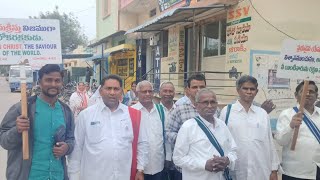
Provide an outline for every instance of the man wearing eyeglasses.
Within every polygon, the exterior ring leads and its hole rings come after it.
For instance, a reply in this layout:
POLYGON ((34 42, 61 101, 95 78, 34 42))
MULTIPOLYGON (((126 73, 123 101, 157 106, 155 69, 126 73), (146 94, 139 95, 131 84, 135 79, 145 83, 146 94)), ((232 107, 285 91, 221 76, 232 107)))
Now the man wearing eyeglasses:
POLYGON ((220 119, 226 123, 237 145, 237 155, 238 159, 236 161, 235 170, 231 172, 233 179, 240 180, 277 180, 277 171, 279 167, 279 159, 273 141, 271 130, 269 117, 266 111, 259 107, 254 105, 253 101, 258 92, 258 84, 256 78, 247 75, 239 78, 236 84, 237 91, 239 95, 239 99, 232 106, 227 116, 228 109, 226 106, 221 112, 220 119))
POLYGON ((138 95, 139 102, 132 106, 132 108, 136 109, 141 111, 141 122, 146 129, 148 137, 149 148, 148 149, 148 155, 149 161, 144 167, 144 180, 163 180, 163 173, 165 158, 164 147, 163 124, 160 116, 160 112, 157 110, 156 105, 152 102, 154 93, 152 84, 148 81, 145 80, 138 83, 136 87, 137 97, 138 95))
MULTIPOLYGON (((165 130, 167 142, 170 143, 173 148, 175 144, 177 135, 180 128, 184 122, 198 115, 198 113, 195 107, 195 97, 197 92, 201 89, 205 88, 206 86, 206 80, 204 75, 200 74, 195 74, 191 76, 190 76, 187 81, 187 93, 189 96, 189 100, 191 101, 188 101, 180 105, 176 105, 178 106, 170 112, 168 116, 168 121, 166 125, 166 132, 165 130)), ((175 170, 174 180, 182 180, 181 168, 177 166, 176 167, 176 172, 175 170)))
POLYGON ((205 88, 198 91, 195 98, 195 106, 199 114, 200 115, 185 122, 180 129, 178 134, 175 146, 173 158, 175 164, 182 168, 182 175, 184 180, 193 180, 197 179, 206 180, 225 180, 224 173, 227 167, 233 169, 237 158, 236 153, 236 145, 230 132, 224 122, 219 119, 214 117, 218 104, 215 93, 208 89, 205 88), (212 144, 205 132, 198 123, 202 123, 203 125, 212 135, 217 141, 219 145, 217 148, 212 144), (219 152, 219 146, 223 150, 223 156, 219 152))

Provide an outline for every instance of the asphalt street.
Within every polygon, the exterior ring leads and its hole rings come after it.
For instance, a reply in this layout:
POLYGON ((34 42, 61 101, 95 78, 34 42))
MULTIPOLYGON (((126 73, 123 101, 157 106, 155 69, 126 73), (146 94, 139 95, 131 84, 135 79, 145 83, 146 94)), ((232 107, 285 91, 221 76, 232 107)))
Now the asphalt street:
MULTIPOLYGON (((1 122, 6 113, 11 106, 20 100, 20 94, 19 92, 11 93, 10 91, 8 82, 7 81, 6 82, 4 77, 0 77, 0 122, 1 122)), ((0 179, 2 180, 6 180, 5 175, 7 156, 7 151, 0 146, 0 179)))

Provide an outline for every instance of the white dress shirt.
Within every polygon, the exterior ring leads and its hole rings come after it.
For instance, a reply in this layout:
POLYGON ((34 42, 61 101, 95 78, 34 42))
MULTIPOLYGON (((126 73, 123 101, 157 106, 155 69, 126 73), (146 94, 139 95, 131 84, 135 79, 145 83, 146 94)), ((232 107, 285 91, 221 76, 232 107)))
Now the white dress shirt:
MULTIPOLYGON (((236 161, 235 170, 231 173, 234 179, 239 180, 269 180, 272 170, 278 170, 280 162, 274 144, 270 124, 270 120, 268 115, 265 110, 261 108, 254 105, 251 105, 248 112, 247 112, 238 100, 232 106, 229 117, 228 123, 228 127, 237 145, 237 155, 238 159, 236 161)), ((224 121, 226 120, 227 105, 221 112, 220 119, 224 121)))
MULTIPOLYGON (((164 158, 168 161, 172 161, 172 149, 173 149, 170 143, 166 142, 165 141, 166 155, 165 154, 166 158, 164 158)), ((165 128, 167 125, 168 120, 168 115, 170 111, 176 107, 176 106, 174 103, 171 109, 167 109, 162 103, 160 103, 163 107, 165 115, 165 128)))
POLYGON ((315 153, 313 157, 313 161, 320 169, 320 146, 317 146, 316 151, 317 152, 319 153, 315 153))
MULTIPOLYGON (((127 106, 120 103, 117 109, 113 113, 101 100, 100 102, 86 109, 79 114, 75 130, 75 147, 69 159, 68 169, 70 180, 75 179, 80 170, 80 180, 96 180, 100 179, 117 180, 129 180, 131 171, 132 148, 133 136, 132 124, 127 106)), ((137 152, 137 168, 142 170, 148 162, 148 145, 147 136, 143 122, 141 122, 138 140, 137 152)))
POLYGON ((154 104, 153 108, 150 112, 139 102, 131 107, 141 111, 142 116, 141 119, 145 125, 145 127, 147 131, 149 146, 148 154, 149 158, 149 162, 144 168, 144 173, 149 175, 153 175, 162 171, 164 167, 165 155, 164 157, 163 137, 163 133, 162 122, 160 118, 160 116, 154 104))
MULTIPOLYGON (((292 107, 281 112, 277 124, 277 131, 275 137, 278 143, 283 146, 282 155, 282 166, 285 174, 292 177, 304 179, 316 179, 316 170, 317 166, 313 161, 313 156, 320 155, 320 151, 317 151, 317 147, 320 147, 319 143, 304 122, 300 125, 299 132, 294 152, 290 150, 294 129, 290 128, 290 123, 292 118, 296 113, 292 107)), ((315 107, 315 111, 311 114, 304 109, 304 112, 315 124, 320 129, 320 109, 317 107, 315 107)))
MULTIPOLYGON (((226 180, 223 176, 223 171, 215 173, 216 172, 210 172, 205 170, 206 161, 214 157, 212 155, 220 156, 219 152, 217 151, 201 128, 200 128, 195 119, 190 119, 183 124, 178 133, 174 150, 173 157, 174 164, 182 168, 182 174, 183 180, 226 180)), ((223 150, 226 157, 228 157, 230 162, 229 166, 231 169, 234 168, 235 160, 237 159, 236 150, 236 145, 234 140, 232 136, 224 122, 216 118, 215 119, 215 125, 210 123, 201 117, 201 119, 213 134, 219 143, 223 150)))

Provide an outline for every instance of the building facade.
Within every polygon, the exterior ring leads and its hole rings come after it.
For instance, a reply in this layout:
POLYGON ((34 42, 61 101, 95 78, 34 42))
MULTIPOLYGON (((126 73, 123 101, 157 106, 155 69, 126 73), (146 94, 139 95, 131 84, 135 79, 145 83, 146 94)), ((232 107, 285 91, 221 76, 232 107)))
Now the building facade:
POLYGON ((240 1, 220 0, 202 0, 180 1, 158 1, 159 13, 154 18, 140 23, 126 32, 137 40, 142 39, 146 42, 146 62, 152 64, 154 76, 153 81, 155 85, 165 80, 173 81, 178 91, 182 91, 185 80, 189 73, 202 71, 206 75, 208 87, 216 91, 220 104, 227 104, 238 98, 235 86, 236 79, 244 74, 252 75, 259 80, 259 91, 256 100, 261 103, 267 99, 272 99, 277 106, 276 110, 272 112, 271 117, 276 118, 281 110, 295 104, 293 91, 299 81, 296 77, 276 78, 276 71, 283 40, 288 39, 309 40, 320 41, 320 23, 314 20, 320 2, 316 0, 305 2, 285 0, 280 2, 273 0, 269 1, 247 0, 240 1), (302 9, 306 10, 302 14, 302 9))

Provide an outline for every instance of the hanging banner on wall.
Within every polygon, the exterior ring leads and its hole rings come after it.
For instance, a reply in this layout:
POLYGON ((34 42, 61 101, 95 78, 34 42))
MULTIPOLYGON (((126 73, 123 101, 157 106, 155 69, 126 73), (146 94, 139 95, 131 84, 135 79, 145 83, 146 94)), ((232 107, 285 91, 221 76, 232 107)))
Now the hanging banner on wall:
POLYGON ((30 64, 33 69, 40 69, 44 65, 49 63, 52 64, 62 64, 60 33, 59 20, 39 19, 0 19, 0 65, 25 64, 30 64))
POLYGON ((252 19, 251 6, 249 2, 243 0, 243 2, 238 4, 238 5, 233 7, 228 10, 227 18, 226 39, 226 52, 227 60, 226 71, 230 71, 229 78, 238 78, 237 72, 246 72, 247 70, 243 68, 243 65, 247 63, 247 57, 250 50, 249 43, 250 38, 249 38, 252 31, 252 19))
POLYGON ((320 81, 320 41, 313 41, 291 40, 284 40, 280 57, 280 61, 278 65, 277 76, 278 77, 288 78, 293 79, 307 79, 320 81))

